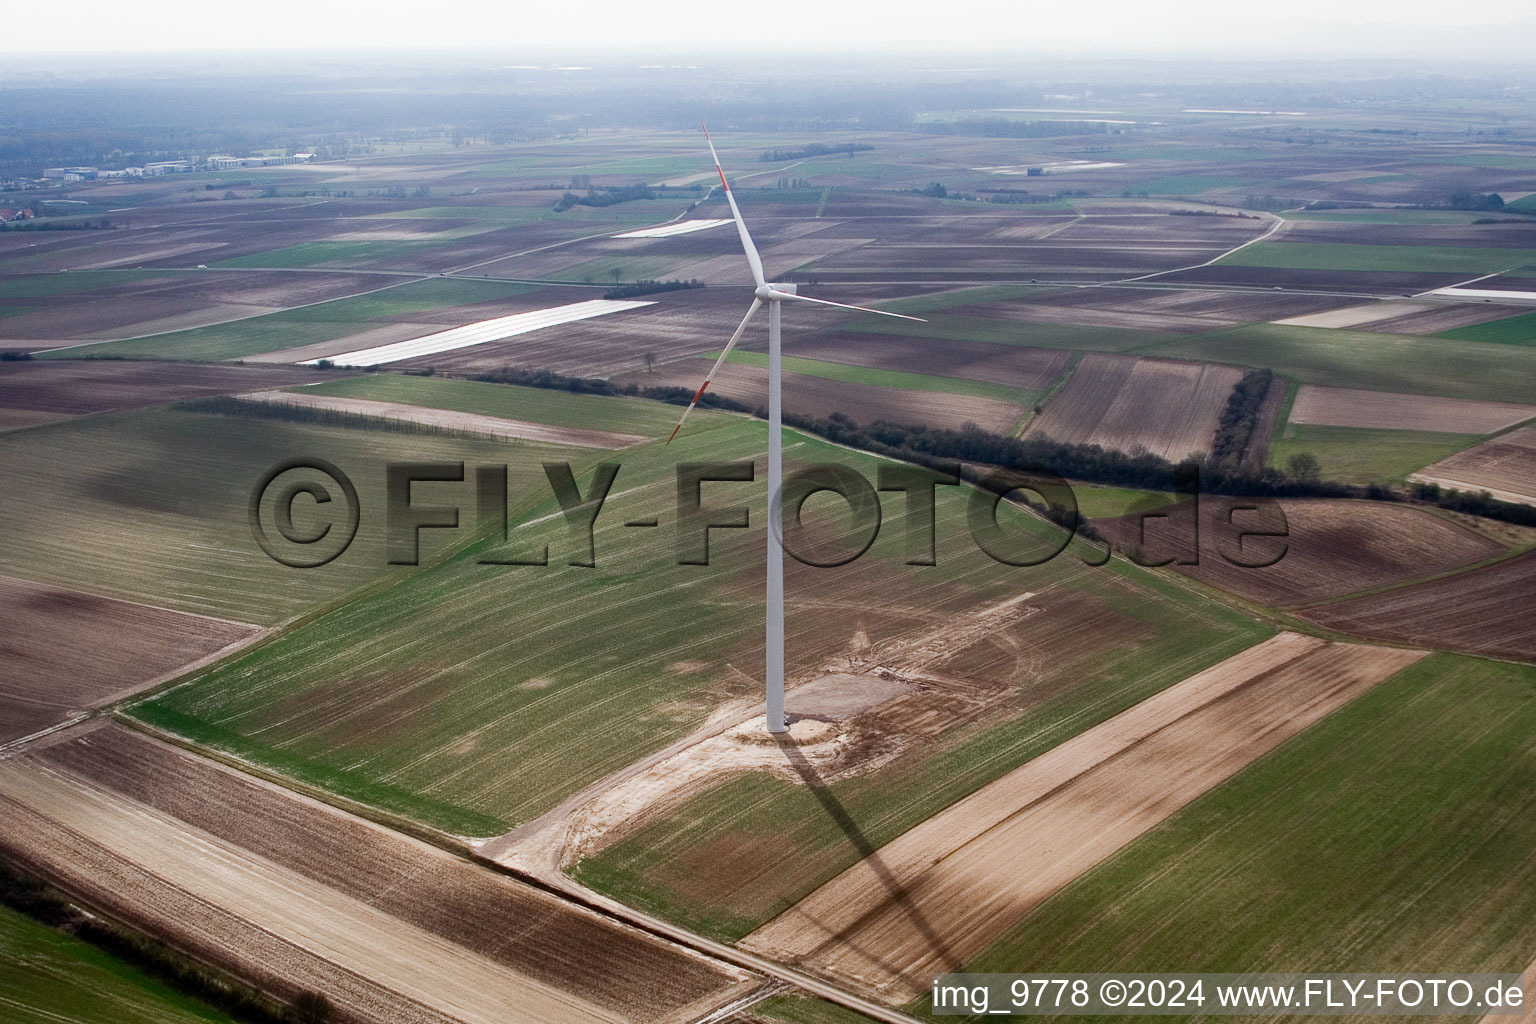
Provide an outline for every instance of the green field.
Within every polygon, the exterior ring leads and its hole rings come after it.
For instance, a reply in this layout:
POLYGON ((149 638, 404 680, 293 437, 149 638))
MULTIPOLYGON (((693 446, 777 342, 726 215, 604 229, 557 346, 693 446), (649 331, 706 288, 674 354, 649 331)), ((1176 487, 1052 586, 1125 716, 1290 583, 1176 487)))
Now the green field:
POLYGON ((185 1024, 192 1022, 228 1022, 230 1018, 184 996, 84 941, 54 930, 6 906, 0 905, 0 1016, 10 1024, 185 1024))
MULTIPOLYGON (((1018 653, 984 669, 987 677, 1017 688, 1002 714, 946 729, 873 773, 834 780, 818 791, 759 771, 726 781, 577 865, 575 876, 592 888, 720 938, 735 939, 750 931, 867 853, 1023 762, 1159 690, 1269 635, 1272 630, 1118 561, 1101 570, 1088 570, 1070 553, 1013 577, 1012 587, 1057 595, 1018 632, 1000 630, 994 642, 1018 653), (1100 639, 1090 649, 1055 631, 1067 625, 1055 614, 1075 605, 1070 631, 1087 630, 1100 639), (751 849, 753 858, 737 858, 730 852, 751 849)), ((981 586, 1008 585, 988 567, 960 561, 947 575, 963 570, 981 586)), ((914 607, 944 608, 938 593, 906 594, 905 588, 892 589, 914 607)), ((946 518, 941 504, 940 543, 961 535, 958 511, 946 518)), ((975 651, 956 651, 950 672, 961 672, 975 651)), ((873 622, 877 607, 864 608, 873 622)))
POLYGON ((1536 313, 1525 313, 1501 319, 1440 332, 1438 336, 1453 340, 1522 345, 1536 345, 1536 313))
POLYGON ((1186 174, 1162 177, 1151 181, 1137 183, 1129 186, 1129 192, 1163 196, 1194 195, 1205 192, 1238 187, 1247 184, 1251 179, 1218 175, 1204 175, 1186 174))
POLYGON ((774 996, 751 1008, 750 1012, 753 1018, 759 1017, 788 1024, 868 1024, 869 1018, 826 1001, 797 995, 774 996))
POLYGON ((1427 336, 1413 336, 1272 324, 1254 324, 1146 345, 1138 354, 1270 368, 1279 374, 1301 382, 1327 386, 1523 403, 1528 403, 1536 389, 1536 348, 1450 340, 1427 336))
POLYGON ((0 276, 0 298, 36 298, 77 293, 111 287, 146 284, 172 280, 177 274, 162 271, 76 271, 65 273, 31 274, 0 276))
POLYGON ((850 865, 991 780, 1162 689, 1266 637, 1271 630, 1185 592, 1167 591, 1140 572, 1116 565, 1104 574, 1033 575, 1029 587, 1050 586, 1103 596, 1115 591, 1113 608, 1092 653, 1056 647, 1034 677, 1013 677, 1021 689, 1006 720, 951 729, 931 744, 906 752, 874 775, 834 781, 819 792, 760 772, 742 776, 708 792, 576 866, 575 875, 584 884, 713 936, 731 941, 748 933, 850 865), (750 863, 726 867, 730 850, 757 850, 750 863), (1036 689, 1055 694, 1036 700, 1036 689))
MULTIPOLYGON (((463 834, 492 835, 543 811, 574 791, 683 735, 723 700, 753 693, 761 652, 761 535, 715 531, 710 566, 679 565, 671 530, 638 533, 622 524, 645 514, 673 520, 677 463, 741 459, 763 449, 763 424, 719 417, 691 425, 670 447, 655 443, 628 450, 596 528, 596 568, 567 567, 570 550, 552 498, 528 509, 531 525, 514 533, 518 549, 551 545, 549 566, 480 565, 484 544, 363 597, 187 685, 139 705, 132 712, 147 721, 335 791, 463 834)), ((1258 638, 1265 628, 1206 602, 1170 598, 1155 579, 1125 567, 1091 571, 1070 555, 1027 571, 992 562, 961 534, 963 498, 948 492, 942 548, 955 554, 943 570, 906 566, 899 498, 891 496, 880 539, 865 557, 838 571, 791 566, 789 616, 790 673, 812 671, 863 631, 873 642, 922 625, 911 608, 959 609, 1017 594, 1020 585, 1055 587, 1071 606, 1103 616, 1113 640, 1053 656, 1038 672, 1015 665, 1026 703, 1047 702, 1086 676, 1094 680, 1059 708, 973 734, 962 728, 945 745, 924 752, 947 759, 929 812, 1037 749, 1258 638)), ((792 465, 833 460, 873 476, 877 459, 792 433, 786 453, 792 465)), ((814 823, 818 876, 851 853, 825 815, 814 823)), ((706 501, 762 507, 761 485, 709 484, 706 501)), ((1052 528, 1018 514, 1031 544, 1046 544, 1052 528)), ((804 810, 805 790, 773 782, 784 791, 784 813, 804 810)), ((854 785, 881 802, 905 786, 870 788, 867 780, 854 785)))
POLYGON ((1148 508, 1171 504, 1174 500, 1174 494, 1078 483, 1072 486, 1077 501, 1079 514, 1088 519, 1117 517, 1128 513, 1133 506, 1148 508))
MULTIPOLYGON (((597 461, 599 453, 547 445, 398 433, 156 409, 67 421, 11 435, 0 449, 0 470, 21 500, 0 503, 0 528, 9 540, 0 553, 1 573, 176 609, 267 625, 279 622, 380 576, 406 571, 386 564, 384 507, 385 464, 417 461, 507 464, 513 490, 546 487, 539 464, 546 459, 597 461), (255 544, 247 517, 250 493, 270 468, 293 457, 317 457, 333 463, 356 483, 362 512, 359 534, 345 555, 318 569, 295 569, 274 562, 255 544)), ((464 522, 472 521, 474 483, 417 485, 418 501, 456 500, 465 507, 464 522)), ((445 531, 426 531, 425 550, 435 549, 445 531)))
MULTIPOLYGON (((467 305, 493 302, 534 290, 535 286, 503 282, 434 278, 223 324, 65 350, 39 358, 124 357, 206 361, 229 360, 341 338, 393 320, 408 320, 411 314, 432 312, 467 305)), ((471 315, 480 318, 496 314, 480 312, 471 315)), ((445 323, 440 329, 445 330, 457 324, 445 323)))
MULTIPOLYGON (((377 372, 298 389, 304 393, 400 403, 572 428, 594 429, 664 438, 674 428, 680 410, 654 401, 576 394, 559 391, 435 377, 423 377, 377 372)), ((691 423, 700 422, 711 414, 702 412, 691 423)))
MULTIPOLYGON (((975 396, 1023 405, 1031 405, 1039 398, 1040 393, 979 380, 881 369, 803 357, 782 356, 782 369, 787 372, 846 382, 883 387, 975 396)), ((737 349, 728 361, 763 368, 768 366, 768 357, 766 353, 744 351, 737 349)), ((718 351, 707 355, 709 359, 718 358, 718 351)))
POLYGON ((1464 273, 1492 273, 1536 260, 1536 249, 1452 246, 1412 246, 1297 242, 1257 242, 1222 258, 1217 265, 1307 270, 1464 273))
POLYGON ((1484 436, 1411 431, 1323 426, 1310 424, 1289 424, 1272 441, 1268 465, 1282 470, 1293 454, 1310 453, 1319 459, 1324 479, 1356 484, 1402 482, 1407 475, 1484 440, 1484 436))
POLYGON ((1062 890, 964 969, 975 971, 1307 971, 1521 971, 1529 964, 1536 939, 1536 669, 1437 653, 1390 679, 1257 762, 1062 890))

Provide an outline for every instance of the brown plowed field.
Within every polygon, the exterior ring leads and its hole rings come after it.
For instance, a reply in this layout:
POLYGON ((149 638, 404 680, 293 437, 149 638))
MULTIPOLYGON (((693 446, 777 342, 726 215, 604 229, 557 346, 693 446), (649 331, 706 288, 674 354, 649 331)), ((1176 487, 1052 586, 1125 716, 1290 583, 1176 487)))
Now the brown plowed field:
MULTIPOLYGON (((387 282, 375 276, 294 272, 222 271, 215 273, 118 273, 95 275, 102 287, 56 294, 26 294, 27 276, 5 276, 4 281, 21 285, 23 297, 0 297, 0 312, 7 306, 26 306, 28 311, 0 317, 0 339, 25 339, 32 350, 90 340, 126 337, 174 328, 166 325, 194 326, 363 292, 387 282)), ((52 282, 48 275, 37 275, 41 282, 52 282)))
POLYGON ((1389 295, 1423 291, 1455 284, 1466 279, 1466 275, 1428 272, 1308 270, 1238 266, 1219 264, 1171 273, 1156 279, 1163 283, 1230 285, 1271 288, 1276 287, 1327 292, 1346 292, 1389 295))
POLYGON ((0 719, 0 742, 16 739, 66 720, 70 715, 126 695, 183 666, 209 656, 258 632, 256 627, 157 608, 0 576, 0 621, 6 625, 0 641, 0 704, 6 709, 0 719))
POLYGON ((1536 553, 1529 553, 1476 570, 1413 586, 1309 609, 1303 613, 1304 617, 1324 627, 1363 636, 1398 642, 1422 644, 1536 664, 1536 617, 1530 612, 1536 600, 1536 553))
POLYGON ((768 955, 786 957, 892 1003, 903 1003, 926 990, 934 973, 957 969, 1065 884, 1285 740, 1424 655, 1420 652, 1331 643, 1295 634, 1282 634, 1169 688, 1025 764, 878 850, 745 939, 742 945, 768 955))
POLYGON ((1487 490, 1503 500, 1536 504, 1536 426, 1527 426, 1457 453, 1412 475, 1410 479, 1436 483, 1463 490, 1487 490))
MULTIPOLYGON (((721 290, 703 289, 644 297, 655 304, 631 310, 619 322, 605 323, 601 317, 552 327, 513 338, 425 356, 393 365, 403 368, 434 367, 439 370, 470 373, 493 371, 509 366, 530 369, 548 369, 575 376, 607 376, 643 368, 646 352, 662 361, 721 348, 734 330, 751 299, 747 288, 723 300, 721 290)), ((562 303, 600 297, 601 292, 582 289, 559 289, 562 303)), ((766 336, 765 317, 760 317, 749 327, 748 336, 766 336)), ((817 318, 818 327, 836 327, 841 315, 834 310, 830 316, 817 318)), ((544 306, 549 305, 550 289, 538 293, 544 306)), ((512 306, 486 317, 520 311, 512 306)), ((456 323, 470 323, 474 319, 459 319, 456 323)))
POLYGON ((1517 311, 1508 306, 1485 303, 1460 303, 1439 306, 1423 312, 1394 317, 1364 325, 1359 329, 1377 332, 1414 335, 1432 334, 1506 317, 1517 311))
POLYGON ((290 367, 251 367, 112 360, 37 360, 0 363, 0 409, 29 411, 70 416, 125 409, 215 395, 311 383, 329 378, 313 370, 290 367))
MULTIPOLYGON (((784 355, 907 372, 915 372, 985 381, 1037 392, 1047 390, 1067 366, 1069 354, 1059 350, 1028 348, 976 342, 808 330, 784 334, 784 355)), ((758 352, 766 349, 766 341, 744 347, 758 352)))
MULTIPOLYGON (((815 376, 783 373, 783 403, 786 411, 820 418, 839 411, 862 425, 878 420, 956 429, 971 421, 990 431, 1009 434, 1025 411, 1023 406, 995 399, 839 381, 815 376)), ((767 405, 767 369, 743 364, 727 362, 710 386, 710 391, 758 407, 767 405)), ((697 388, 711 364, 704 360, 683 360, 655 368, 655 372, 630 373, 614 379, 616 383, 697 388)))
POLYGON ((1148 285, 1136 286, 1056 290, 1040 301, 1059 306, 1087 305, 1098 309, 1197 317, 1220 323, 1242 323, 1267 320, 1313 312, 1335 306, 1338 300, 1329 296, 1203 289, 1156 287, 1155 281, 1148 285))
MULTIPOLYGON (((1203 494, 1201 502, 1199 565, 1173 565, 1179 573, 1271 607, 1296 607, 1441 573, 1492 558, 1506 550, 1493 540, 1425 510, 1394 504, 1347 500, 1280 500, 1288 534, 1283 540, 1257 537, 1238 543, 1237 533, 1281 528, 1271 515, 1232 511, 1253 504, 1240 499, 1203 494), (1283 545, 1284 553, 1274 565, 1256 569, 1235 563, 1269 561, 1283 545)), ((1186 517, 1176 512, 1174 519, 1149 519, 1140 558, 1149 563, 1188 556, 1186 517)), ((1139 518, 1095 521, 1094 527, 1121 551, 1141 547, 1139 518)))
POLYGON ((1536 406, 1496 402, 1303 385, 1299 389, 1289 418, 1290 422, 1361 428, 1412 430, 1472 434, 1491 434, 1536 416, 1536 406))
POLYGON ((147 870, 0 793, 0 817, 6 828, 0 835, 0 855, 32 874, 42 877, 112 916, 148 932, 279 997, 290 998, 305 990, 323 992, 342 1010, 339 1018, 351 1024, 454 1024, 453 1018, 425 1009, 390 990, 169 883, 147 870))
MULTIPOLYGON (((95 857, 145 871, 323 960, 343 966, 393 992, 456 1020, 493 1022, 624 1021, 665 1022, 685 1020, 730 997, 745 976, 647 938, 459 858, 249 778, 115 725, 71 735, 0 769, 0 795, 50 824, 67 827, 101 850, 95 857)), ((23 851, 61 872, 74 858, 41 837, 23 851)), ((122 893, 126 907, 139 906, 138 893, 122 893)))
POLYGON ((1065 387, 1030 424, 1029 436, 1048 436, 1060 442, 1100 445, 1125 451, 1139 447, 1175 461, 1191 454, 1209 452, 1219 417, 1243 371, 1233 367, 1146 359, 1102 353, 1086 354, 1065 387))

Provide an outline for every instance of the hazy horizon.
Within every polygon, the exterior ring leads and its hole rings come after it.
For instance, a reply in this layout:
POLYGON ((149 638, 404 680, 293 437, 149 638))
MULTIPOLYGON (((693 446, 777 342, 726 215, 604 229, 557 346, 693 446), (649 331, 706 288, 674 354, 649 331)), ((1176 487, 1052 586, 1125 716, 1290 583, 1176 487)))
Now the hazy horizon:
POLYGON ((1097 7, 1092 21, 1058 8, 1031 14, 997 0, 969 0, 939 16, 912 3, 842 5, 817 11, 814 18, 726 8, 688 23, 604 0, 573 17, 563 9, 516 9, 480 2, 457 7, 453 19, 423 20, 414 11, 373 8, 374 18, 283 0, 232 27, 206 18, 206 8, 181 0, 156 5, 155 16, 103 0, 89 0, 71 9, 78 15, 63 46, 57 34, 12 34, 0 51, 30 63, 94 56, 127 58, 175 55, 191 57, 368 55, 390 52, 447 53, 515 59, 519 54, 632 60, 719 59, 733 53, 785 54, 846 53, 855 61, 875 55, 900 56, 1050 58, 1113 57, 1294 60, 1350 58, 1491 58, 1530 63, 1536 23, 1525 3, 1501 0, 1451 12, 1442 4, 1306 0, 1288 5, 1284 16, 1236 14, 1213 0, 1195 0, 1172 10, 1118 1, 1097 7))

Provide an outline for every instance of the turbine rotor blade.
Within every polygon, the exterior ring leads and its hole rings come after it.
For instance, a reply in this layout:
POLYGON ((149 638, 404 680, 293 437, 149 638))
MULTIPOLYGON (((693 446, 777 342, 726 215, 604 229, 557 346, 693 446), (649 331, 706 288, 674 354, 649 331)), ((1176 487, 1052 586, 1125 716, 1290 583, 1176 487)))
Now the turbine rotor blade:
POLYGON ((722 187, 734 218, 747 260, 754 277, 755 284, 762 286, 766 284, 762 262, 734 199, 706 126, 701 119, 701 124, 719 175, 722 187))
POLYGON ((799 294, 780 292, 774 293, 782 298, 797 301, 803 301, 897 318, 926 323, 926 319, 899 313, 872 308, 834 302, 829 300, 819 299, 799 294))
POLYGON ((764 300, 754 297, 749 309, 734 332, 681 416, 676 426, 666 442, 668 446, 677 435, 688 416, 701 398, 704 392, 741 338, 748 323, 762 305, 764 300))

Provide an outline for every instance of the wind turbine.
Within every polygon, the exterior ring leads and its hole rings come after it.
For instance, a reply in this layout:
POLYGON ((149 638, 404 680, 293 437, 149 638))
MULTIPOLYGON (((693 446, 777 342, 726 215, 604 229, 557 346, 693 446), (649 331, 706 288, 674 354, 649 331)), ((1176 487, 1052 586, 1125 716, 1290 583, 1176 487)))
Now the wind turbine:
POLYGON ((669 445, 742 336, 750 320, 765 303, 769 308, 769 338, 768 465, 769 521, 766 582, 766 723, 768 733, 779 734, 787 731, 784 708, 784 624, 782 518, 781 304, 785 301, 805 302, 922 322, 923 318, 799 295, 793 283, 767 283, 762 262, 732 194, 706 126, 701 123, 756 286, 753 302, 680 418, 668 440, 669 445))

